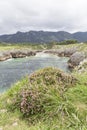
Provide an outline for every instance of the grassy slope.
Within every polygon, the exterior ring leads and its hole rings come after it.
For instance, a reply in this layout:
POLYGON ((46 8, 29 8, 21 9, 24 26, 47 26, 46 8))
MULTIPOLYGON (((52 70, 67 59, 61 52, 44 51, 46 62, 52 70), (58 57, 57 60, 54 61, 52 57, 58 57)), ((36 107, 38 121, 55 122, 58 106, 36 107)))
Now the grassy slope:
POLYGON ((47 69, 40 70, 29 77, 27 77, 23 80, 18 83, 13 87, 5 94, 1 96, 0 101, 0 128, 3 128, 3 130, 31 130, 81 130, 87 130, 87 79, 87 74, 83 75, 85 74, 80 75, 75 73, 74 76, 77 80, 71 76, 65 74, 59 70, 52 68, 45 68, 47 69), (23 111, 20 112, 20 105, 22 97, 20 95, 22 91, 26 92, 26 90, 30 92, 32 89, 33 95, 31 98, 32 100, 29 100, 31 104, 31 108, 34 110, 33 112, 29 111, 29 115, 25 117, 23 111), (36 105, 40 105, 39 106, 37 110, 36 105), (36 93, 40 92, 39 93, 39 94, 36 93), (32 102, 32 101, 33 101, 33 105, 32 102), (39 100, 39 104, 38 103, 39 100))

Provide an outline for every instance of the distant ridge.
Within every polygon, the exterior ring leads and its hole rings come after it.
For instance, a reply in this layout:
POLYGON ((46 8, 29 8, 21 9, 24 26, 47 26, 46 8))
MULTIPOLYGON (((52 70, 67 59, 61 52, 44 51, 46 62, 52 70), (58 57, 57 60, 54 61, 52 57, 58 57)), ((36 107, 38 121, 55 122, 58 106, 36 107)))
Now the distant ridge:
POLYGON ((30 31, 28 32, 18 32, 14 34, 5 35, 1 35, 0 38, 0 42, 13 43, 25 43, 23 42, 28 43, 28 42, 33 43, 48 43, 54 41, 58 42, 66 40, 74 39, 78 41, 79 42, 86 42, 87 40, 87 32, 77 32, 72 34, 68 32, 62 31, 55 32, 45 31, 30 31))

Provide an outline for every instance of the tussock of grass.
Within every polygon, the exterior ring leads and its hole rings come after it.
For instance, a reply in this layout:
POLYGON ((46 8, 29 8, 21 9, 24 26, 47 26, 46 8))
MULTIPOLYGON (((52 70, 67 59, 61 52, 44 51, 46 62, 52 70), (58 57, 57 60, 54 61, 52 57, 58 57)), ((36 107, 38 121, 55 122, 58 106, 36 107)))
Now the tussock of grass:
POLYGON ((21 129, 26 130, 77 130, 87 130, 87 87, 85 83, 87 81, 83 77, 84 81, 82 83, 80 79, 80 74, 79 76, 75 74, 75 76, 70 75, 65 73, 58 69, 54 68, 46 68, 38 71, 32 74, 28 77, 21 81, 13 87, 5 94, 1 97, 0 102, 1 100, 0 106, 0 110, 4 109, 8 110, 4 113, 1 113, 1 121, 0 123, 3 128, 8 130, 12 130, 16 129, 21 130, 21 129), (15 121, 19 124, 15 126, 12 125, 15 121), (8 118, 9 116, 10 114, 10 118, 8 118))
POLYGON ((47 108, 49 112, 51 109, 55 109, 55 105, 61 104, 60 103, 60 101, 63 100, 64 97, 63 96, 67 89, 75 85, 76 84, 76 80, 73 76, 66 74, 59 70, 54 68, 46 68, 44 69, 39 71, 33 74, 29 77, 29 83, 20 90, 15 96, 12 101, 13 110, 14 109, 20 109, 23 114, 25 117, 28 116, 36 114, 41 114, 47 112, 47 108))

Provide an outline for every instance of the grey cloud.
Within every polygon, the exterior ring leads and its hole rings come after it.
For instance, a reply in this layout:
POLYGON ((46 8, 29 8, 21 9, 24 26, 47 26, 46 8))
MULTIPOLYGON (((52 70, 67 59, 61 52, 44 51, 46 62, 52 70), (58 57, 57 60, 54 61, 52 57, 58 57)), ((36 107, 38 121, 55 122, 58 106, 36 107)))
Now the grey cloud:
POLYGON ((15 33, 16 31, 20 31, 39 30, 46 30, 55 31, 63 30, 72 32, 77 31, 87 31, 87 0, 43 0, 45 1, 39 0, 0 0, 0 34, 9 33, 15 33))

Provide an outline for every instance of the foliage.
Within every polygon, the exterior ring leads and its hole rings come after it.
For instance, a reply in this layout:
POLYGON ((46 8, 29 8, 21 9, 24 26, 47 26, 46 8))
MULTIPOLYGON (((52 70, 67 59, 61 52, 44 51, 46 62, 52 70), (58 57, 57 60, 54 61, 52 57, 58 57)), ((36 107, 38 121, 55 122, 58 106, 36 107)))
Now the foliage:
POLYGON ((79 42, 76 40, 71 40, 73 39, 69 40, 62 41, 58 44, 62 45, 75 44, 79 42))
POLYGON ((74 72, 73 76, 65 73, 55 68, 44 68, 32 74, 19 82, 7 92, 3 95, 1 95, 0 102, 0 111, 2 110, 6 110, 6 112, 4 112, 0 113, 0 126, 7 130, 15 130, 13 129, 22 130, 39 130, 37 129, 44 130, 59 130, 57 129, 64 130, 86 130, 87 128, 87 119, 86 121, 87 113, 87 74, 78 75, 80 74, 74 72), (17 126, 13 126, 14 122, 17 122, 18 124, 17 126))
MULTIPOLYGON (((40 114, 46 112, 45 107, 50 107, 51 104, 50 103, 51 100, 54 100, 54 97, 52 96, 57 96, 58 101, 56 102, 59 102, 59 100, 62 100, 63 95, 65 91, 67 91, 68 88, 74 86, 76 82, 76 79, 74 77, 67 74, 65 74, 61 71, 53 68, 45 68, 47 69, 40 70, 40 71, 33 74, 29 77, 29 84, 25 87, 23 87, 23 88, 20 92, 16 94, 13 101, 12 102, 13 109, 15 109, 15 107, 21 110, 21 111, 25 116, 29 115, 29 116, 33 114, 40 114)), ((52 105, 56 104, 55 103, 55 101, 52 101, 52 105)))

